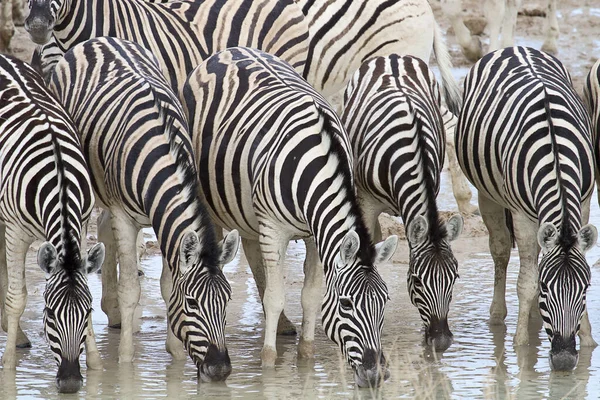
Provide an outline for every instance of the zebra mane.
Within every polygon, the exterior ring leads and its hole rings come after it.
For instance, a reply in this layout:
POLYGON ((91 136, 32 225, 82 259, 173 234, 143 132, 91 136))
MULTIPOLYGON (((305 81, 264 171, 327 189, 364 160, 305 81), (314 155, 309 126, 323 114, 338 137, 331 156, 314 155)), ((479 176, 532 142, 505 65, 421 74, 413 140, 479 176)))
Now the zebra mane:
MULTIPOLYGON (((159 118, 164 121, 164 131, 168 138, 170 147, 170 151, 176 158, 177 171, 183 178, 183 189, 182 193, 187 196, 186 200, 192 204, 193 212, 195 216, 194 229, 199 236, 201 247, 200 259, 204 261, 202 264, 212 273, 220 271, 218 262, 220 257, 219 251, 220 247, 217 242, 214 227, 211 219, 202 201, 199 196, 200 190, 198 179, 198 174, 193 160, 190 156, 192 155, 191 149, 187 149, 184 142, 178 139, 179 130, 175 127, 176 117, 168 112, 168 108, 161 103, 157 104, 159 111, 159 118)), ((182 119, 183 128, 186 130, 185 134, 190 139, 189 129, 186 120, 182 119)))
MULTIPOLYGON (((562 174, 559 162, 559 157, 555 155, 554 160, 558 183, 559 198, 561 202, 562 214, 562 221, 559 232, 558 245, 566 251, 573 247, 577 241, 576 233, 570 223, 569 218, 569 214, 567 206, 567 201, 563 183, 562 174)), ((558 149, 558 144, 556 140, 549 101, 547 92, 545 86, 542 86, 544 93, 544 105, 549 127, 551 141, 553 150, 556 152, 558 149)))
POLYGON ((69 224, 69 188, 70 184, 66 179, 66 173, 59 142, 55 136, 51 134, 51 139, 53 146, 58 178, 59 194, 61 220, 60 229, 60 240, 61 248, 57 248, 59 260, 59 263, 65 271, 71 274, 79 269, 81 261, 80 247, 72 229, 69 224))
POLYGON ((426 151, 426 144, 421 134, 420 134, 422 127, 421 121, 418 117, 418 111, 413 107, 409 98, 407 96, 407 104, 410 110, 415 117, 415 122, 417 133, 417 137, 420 157, 422 161, 423 174, 425 185, 427 208, 427 213, 426 217, 429 228, 429 235, 430 239, 435 246, 447 237, 447 230, 445 225, 439 215, 439 211, 437 207, 435 185, 433 177, 433 172, 434 168, 426 151))
MULTIPOLYGON (((364 217, 358 203, 354 186, 353 178, 350 173, 350 170, 342 170, 337 173, 343 176, 344 186, 351 188, 347 192, 348 201, 351 205, 349 215, 355 215, 355 220, 354 229, 360 239, 360 247, 357 256, 366 266, 373 266, 376 254, 374 244, 364 221, 364 217)), ((319 105, 315 102, 316 107, 323 119, 323 130, 327 132, 337 132, 338 136, 346 133, 340 131, 333 122, 334 117, 327 112, 319 105)), ((333 137, 331 141, 332 151, 342 159, 346 159, 348 156, 341 143, 338 138, 333 137)))

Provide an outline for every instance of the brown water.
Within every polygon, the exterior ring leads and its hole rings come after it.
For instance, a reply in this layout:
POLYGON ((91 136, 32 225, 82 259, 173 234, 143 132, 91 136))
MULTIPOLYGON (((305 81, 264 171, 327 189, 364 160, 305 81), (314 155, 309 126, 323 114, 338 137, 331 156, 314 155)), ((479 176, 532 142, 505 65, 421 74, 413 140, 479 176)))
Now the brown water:
MULTIPOLYGON (((577 370, 569 373, 551 373, 547 358, 549 343, 541 330, 531 338, 531 345, 516 351, 512 344, 517 315, 516 278, 518 271, 518 259, 514 251, 509 267, 507 294, 508 315, 505 329, 496 327, 492 331, 487 323, 489 305, 492 297, 493 265, 487 249, 487 237, 458 239, 453 246, 460 264, 460 277, 455 289, 449 322, 456 341, 444 354, 436 357, 424 352, 421 343, 421 323, 417 310, 410 303, 406 292, 407 242, 401 242, 393 264, 384 265, 380 269, 390 288, 391 298, 387 311, 383 340, 385 353, 391 363, 392 376, 378 392, 355 389, 351 372, 341 360, 336 346, 325 337, 319 325, 316 340, 316 357, 314 362, 296 362, 296 337, 278 337, 278 360, 274 370, 262 370, 260 362, 263 328, 262 312, 253 279, 244 256, 240 253, 233 262, 225 267, 225 273, 232 284, 233 299, 228 308, 227 339, 234 372, 225 384, 197 384, 194 364, 189 361, 173 361, 163 348, 166 335, 165 308, 160 293, 160 259, 155 257, 145 260, 143 266, 140 330, 134 340, 136 355, 133 365, 118 365, 118 331, 107 328, 107 319, 100 309, 100 275, 91 275, 89 281, 94 299, 93 319, 99 348, 104 361, 104 371, 82 371, 86 381, 79 394, 70 397, 91 398, 184 398, 194 396, 208 396, 222 398, 278 399, 301 398, 458 398, 596 398, 600 392, 600 352, 582 349, 577 370)), ((34 348, 18 351, 18 366, 16 372, 0 370, 0 398, 59 398, 54 380, 57 368, 42 335, 42 322, 44 275, 34 264, 35 256, 32 252, 27 273, 29 300, 22 325, 34 348)), ((298 325, 301 321, 300 292, 302 281, 303 243, 292 242, 289 247, 286 270, 287 314, 298 325)), ((593 284, 587 294, 596 341, 600 341, 600 271, 593 267, 593 284)), ((446 194, 452 192, 444 179, 440 208, 446 210, 455 208, 452 198, 446 194)), ((600 227, 600 213, 595 198, 592 212, 593 222, 600 227)), ((600 258, 600 251, 597 246, 588 253, 588 261, 593 263, 600 258)), ((4 347, 6 335, 0 332, 0 347, 4 347)))

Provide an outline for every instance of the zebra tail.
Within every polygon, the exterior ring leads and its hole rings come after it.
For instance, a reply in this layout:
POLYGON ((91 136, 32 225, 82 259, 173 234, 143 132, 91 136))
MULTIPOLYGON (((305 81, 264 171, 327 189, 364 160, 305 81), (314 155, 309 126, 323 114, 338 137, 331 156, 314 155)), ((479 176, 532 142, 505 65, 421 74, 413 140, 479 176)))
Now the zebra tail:
POLYGON ((514 229, 514 225, 513 221, 512 214, 509 209, 505 209, 505 224, 509 231, 509 235, 511 243, 511 247, 514 249, 516 246, 514 229))
POLYGON ((434 22, 434 35, 433 50, 440 72, 442 79, 442 84, 445 100, 449 110, 455 115, 458 115, 462 106, 462 96, 458 85, 452 73, 452 68, 453 68, 446 44, 445 44, 442 32, 437 22, 434 22))

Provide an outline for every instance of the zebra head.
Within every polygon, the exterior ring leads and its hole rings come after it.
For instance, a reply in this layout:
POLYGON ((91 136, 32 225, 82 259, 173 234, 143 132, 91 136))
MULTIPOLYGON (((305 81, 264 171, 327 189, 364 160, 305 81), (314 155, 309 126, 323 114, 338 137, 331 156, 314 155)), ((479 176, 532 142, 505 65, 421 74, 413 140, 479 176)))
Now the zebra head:
POLYGON ((219 257, 216 265, 205 256, 200 237, 193 231, 189 231, 184 235, 180 249, 178 276, 174 277, 173 288, 168 312, 172 331, 182 342, 198 369, 198 379, 205 382, 225 380, 231 372, 231 364, 225 341, 226 307, 231 297, 231 286, 223 274, 222 266, 235 258, 239 245, 239 233, 233 229, 219 245, 219 257))
POLYGON ((29 34, 33 42, 40 45, 48 43, 51 39, 58 15, 58 11, 65 5, 61 4, 67 0, 29 0, 29 4, 30 12, 24 23, 24 27, 29 34))
POLYGON ((323 325, 329 338, 339 345, 343 354, 354 370, 355 383, 360 387, 377 387, 390 376, 381 345, 381 337, 383 326, 385 305, 389 298, 387 286, 374 266, 387 261, 392 257, 397 245, 397 236, 393 235, 377 245, 374 259, 366 262, 359 257, 360 241, 357 232, 349 231, 343 239, 339 253, 334 261, 334 266, 327 271, 327 290, 323 302, 322 313, 323 325))
POLYGON ((542 250, 542 256, 539 266, 539 305, 544 327, 551 342, 550 365, 554 370, 571 370, 575 368, 578 358, 575 338, 579 331, 581 318, 586 310, 586 292, 591 280, 591 272, 584 255, 597 241, 597 229, 592 225, 588 224, 581 228, 577 234, 570 237, 561 237, 556 227, 550 223, 545 223, 540 226, 538 233, 538 242, 542 250))
POLYGON ((458 277, 458 264, 448 243, 458 237, 462 231, 464 221, 460 215, 453 215, 444 226, 440 226, 438 237, 433 237, 427 220, 423 215, 418 215, 408 224, 407 234, 410 250, 409 270, 407 276, 407 286, 412 304, 417 307, 425 328, 425 343, 438 351, 445 351, 453 343, 453 337, 448 324, 448 315, 454 283, 458 277))
POLYGON ((56 381, 59 392, 66 393, 78 392, 82 383, 82 377, 80 370, 79 357, 83 351, 86 338, 88 323, 91 323, 92 297, 87 282, 87 274, 97 271, 101 266, 104 260, 105 251, 103 243, 98 243, 89 250, 86 257, 82 261, 78 250, 69 252, 69 257, 58 254, 54 245, 49 242, 44 242, 38 252, 38 263, 40 267, 46 274, 46 287, 44 293, 45 304, 44 317, 44 332, 58 366, 56 381))

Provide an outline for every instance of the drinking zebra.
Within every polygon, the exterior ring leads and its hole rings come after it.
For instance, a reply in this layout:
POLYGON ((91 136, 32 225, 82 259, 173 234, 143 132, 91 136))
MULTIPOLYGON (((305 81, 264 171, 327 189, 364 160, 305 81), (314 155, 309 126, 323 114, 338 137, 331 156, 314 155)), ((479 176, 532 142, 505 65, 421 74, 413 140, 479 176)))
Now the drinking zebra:
POLYGON ((111 36, 135 42, 150 50, 158 59, 161 69, 176 93, 181 89, 189 72, 203 60, 216 52, 232 46, 242 45, 261 49, 284 59, 301 72, 306 59, 308 32, 308 27, 301 12, 292 0, 249 1, 243 0, 188 0, 171 2, 132 0, 31 0, 30 12, 25 22, 25 27, 34 42, 44 46, 33 57, 43 73, 49 73, 62 54, 77 44, 94 37, 111 36))
MULTIPOLYGON (((432 9, 427 0, 416 0, 408 2, 404 0, 371 0, 367 1, 329 0, 296 0, 306 17, 310 32, 309 49, 304 76, 314 87, 331 100, 332 96, 342 92, 353 75, 365 61, 377 56, 387 56, 391 54, 413 55, 428 63, 433 49, 441 75, 445 99, 449 109, 457 116, 460 108, 461 97, 459 88, 452 74, 452 65, 441 31, 434 18, 432 9)), ((453 191, 460 211, 467 213, 476 213, 476 207, 470 204, 471 192, 466 179, 457 163, 452 138, 452 124, 446 130, 448 137, 447 153, 449 157, 453 191)))
MULTIPOLYGON (((235 257, 240 237, 232 230, 220 244, 216 241, 214 229, 204 206, 198 196, 198 175, 195 168, 187 123, 180 104, 160 71, 158 61, 149 51, 134 43, 114 38, 97 38, 73 47, 56 66, 49 85, 72 116, 80 131, 85 155, 90 167, 94 187, 99 204, 111 213, 111 223, 119 258, 118 304, 121 317, 121 331, 119 353, 119 362, 131 362, 133 357, 133 313, 140 296, 136 254, 136 236, 141 227, 152 226, 168 268, 161 277, 161 291, 168 306, 168 330, 167 349, 177 357, 181 357, 181 340, 198 369, 198 377, 203 380, 224 380, 232 370, 224 339, 225 309, 231 294, 231 288, 220 267, 235 257)), ((106 289, 114 298, 118 288, 109 285, 106 289)), ((111 274, 116 275, 116 264, 108 263, 103 269, 112 268, 111 274)), ((107 259, 114 262, 115 254, 108 253, 107 259)))
POLYGON ((550 364, 553 369, 566 370, 574 368, 577 362, 575 335, 579 332, 582 346, 595 345, 586 311, 586 291, 590 283, 590 269, 583 254, 597 242, 597 229, 591 225, 581 226, 589 218, 589 203, 593 186, 594 169, 590 117, 573 87, 568 72, 555 57, 530 48, 513 47, 488 54, 474 65, 465 80, 465 102, 456 127, 456 146, 459 161, 466 175, 478 189, 480 210, 490 235, 490 247, 495 267, 494 296, 490 310, 492 323, 502 323, 506 315, 505 292, 506 270, 510 255, 511 242, 505 214, 512 215, 514 234, 519 251, 520 269, 518 284, 519 312, 517 329, 514 339, 516 346, 528 343, 527 323, 537 295, 545 329, 551 342, 550 364), (538 267, 538 255, 540 247, 543 253, 538 267))
POLYGON ((299 356, 312 356, 315 323, 324 272, 326 285, 322 308, 323 327, 328 337, 338 344, 355 373, 355 381, 360 386, 376 386, 389 375, 381 346, 384 308, 388 298, 388 290, 375 266, 390 259, 397 245, 397 236, 391 236, 377 246, 373 246, 354 192, 351 148, 343 127, 331 107, 290 65, 271 55, 250 48, 236 47, 216 54, 194 69, 184 87, 182 96, 190 123, 202 189, 211 215, 218 224, 228 229, 238 229, 242 235, 245 254, 258 262, 250 263, 255 276, 266 273, 266 288, 263 299, 266 322, 262 361, 264 366, 273 366, 277 355, 275 347, 277 320, 284 307, 284 286, 282 268, 288 242, 293 239, 308 238, 304 288, 302 292, 303 327, 299 345, 299 356))
POLYGON ((29 341, 18 325, 26 304, 25 258, 30 245, 35 239, 46 239, 38 251, 37 263, 46 274, 44 321, 44 332, 58 366, 56 382, 60 392, 77 392, 82 382, 79 360, 85 342, 89 368, 101 368, 101 361, 93 339, 91 320, 92 299, 85 276, 101 267, 104 257, 104 247, 100 242, 92 247, 83 258, 80 252, 82 225, 89 217, 94 203, 91 182, 74 125, 65 111, 45 87, 41 78, 27 64, 12 57, 0 55, 0 300, 2 308, 2 327, 8 334, 2 361, 4 368, 12 369, 16 367, 16 346, 29 347, 29 341))
POLYGON ((403 218, 410 250, 410 259, 407 280, 411 301, 418 309, 426 329, 425 336, 427 343, 440 351, 446 350, 453 341, 447 320, 454 282, 458 276, 458 265, 449 244, 462 232, 463 218, 456 214, 444 225, 440 220, 436 200, 440 185, 440 175, 444 160, 445 134, 441 113, 441 97, 434 75, 423 60, 410 56, 391 55, 387 57, 376 57, 364 63, 354 75, 345 92, 342 119, 350 138, 354 157, 354 167, 358 198, 369 229, 376 239, 382 236, 377 216, 384 211, 403 218))

